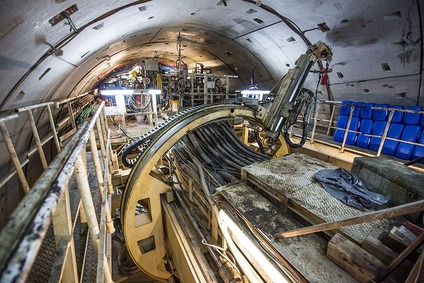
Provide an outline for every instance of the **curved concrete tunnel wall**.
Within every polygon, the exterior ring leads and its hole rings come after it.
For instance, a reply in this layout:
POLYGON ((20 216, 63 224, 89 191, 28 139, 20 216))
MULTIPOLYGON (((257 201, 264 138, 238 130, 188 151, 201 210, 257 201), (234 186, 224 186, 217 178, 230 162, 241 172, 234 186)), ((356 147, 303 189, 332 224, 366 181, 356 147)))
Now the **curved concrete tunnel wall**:
MULTIPOLYGON (((260 87, 271 88, 287 71, 307 48, 300 35, 296 33, 279 17, 269 12, 266 8, 271 8, 297 25, 308 39, 313 43, 320 41, 328 43, 333 49, 334 55, 331 64, 330 83, 333 99, 338 100, 346 99, 408 105, 424 105, 424 97, 418 95, 423 88, 422 81, 423 58, 422 27, 424 4, 417 0, 398 1, 394 0, 351 0, 347 1, 333 0, 270 1, 229 0, 225 1, 173 0, 116 1, 112 0, 74 1, 59 0, 39 1, 20 1, 7 0, 2 3, 0 17, 0 111, 5 113, 19 107, 41 102, 62 100, 90 90, 97 81, 121 63, 153 56, 154 51, 158 52, 159 58, 175 61, 177 57, 176 43, 178 33, 195 43, 188 41, 184 43, 183 59, 192 68, 196 62, 211 66, 216 73, 236 75, 240 78, 233 86, 241 88, 249 85, 252 65, 255 69, 255 81, 260 87), (65 19, 52 27, 48 20, 75 4, 79 9, 70 16, 77 29, 73 32, 65 19), (316 29, 318 23, 324 22, 329 26, 330 31, 324 33, 316 29), (54 51, 63 51, 63 55, 57 56, 54 51)), ((7 124, 20 157, 24 159, 29 148, 33 146, 32 134, 24 114, 18 119, 7 124)), ((23 195, 13 179, 0 193, 0 207, 8 214, 23 195)), ((0 147, 3 157, 0 161, 0 179, 4 178, 12 168, 2 137, 0 147)), ((45 112, 36 112, 36 118, 42 135, 50 130, 45 112)), ((315 91, 318 77, 312 73, 305 86, 315 91)), ((319 86, 319 99, 327 99, 328 95, 324 86, 319 86)), ((35 178, 37 174, 27 170, 27 174, 35 178)), ((53 112, 58 116, 60 109, 53 112)))

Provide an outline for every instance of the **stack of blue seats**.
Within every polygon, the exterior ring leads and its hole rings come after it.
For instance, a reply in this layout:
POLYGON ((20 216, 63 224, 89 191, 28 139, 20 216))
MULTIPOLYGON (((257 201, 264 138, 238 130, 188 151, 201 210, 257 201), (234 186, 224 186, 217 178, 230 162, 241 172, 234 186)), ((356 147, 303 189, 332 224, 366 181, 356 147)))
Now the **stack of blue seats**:
MULTIPOLYGON (((346 139, 346 145, 355 145, 361 148, 378 151, 387 123, 390 111, 378 109, 372 109, 372 107, 380 107, 411 110, 418 111, 423 111, 422 107, 416 106, 411 106, 405 107, 398 105, 377 104, 348 101, 342 101, 337 122, 337 128, 334 135, 334 140, 338 142, 343 142, 343 141, 352 104, 355 107, 352 113, 352 117, 349 129, 356 132, 349 132, 346 139), (371 137, 370 135, 381 136, 379 137, 371 137)), ((407 160, 414 160, 424 156, 424 114, 404 112, 398 112, 394 111, 386 139, 382 148, 382 153, 388 155, 407 160), (418 143, 421 145, 415 145, 408 142, 418 143), (391 139, 400 139, 400 142, 391 139)))

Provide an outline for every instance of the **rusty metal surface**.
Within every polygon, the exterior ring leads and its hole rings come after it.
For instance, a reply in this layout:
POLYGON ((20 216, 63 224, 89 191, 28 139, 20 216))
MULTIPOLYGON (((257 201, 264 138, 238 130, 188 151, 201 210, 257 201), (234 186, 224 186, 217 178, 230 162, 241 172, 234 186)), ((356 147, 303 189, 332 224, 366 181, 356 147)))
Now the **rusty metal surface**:
MULTIPOLYGON (((290 206, 296 211, 302 214, 302 216, 312 223, 321 223, 343 219, 363 214, 364 212, 348 206, 337 200, 327 193, 313 177, 317 171, 327 168, 332 169, 337 168, 333 165, 319 160, 300 153, 294 153, 281 158, 269 160, 262 163, 253 165, 243 168, 248 174, 248 179, 252 179, 258 183, 267 186, 264 188, 269 196, 284 194, 287 198, 290 206)), ((378 237, 380 233, 388 230, 397 220, 388 219, 340 228, 340 231, 344 234, 359 243, 363 242, 368 235, 378 237)))

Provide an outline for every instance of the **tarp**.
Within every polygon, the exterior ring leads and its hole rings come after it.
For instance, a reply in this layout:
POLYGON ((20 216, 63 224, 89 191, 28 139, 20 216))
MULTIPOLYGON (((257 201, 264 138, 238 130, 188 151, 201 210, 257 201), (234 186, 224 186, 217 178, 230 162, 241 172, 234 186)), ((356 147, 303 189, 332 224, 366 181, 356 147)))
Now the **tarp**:
POLYGON ((342 168, 339 168, 334 170, 330 169, 325 169, 318 171, 315 175, 315 177, 327 192, 337 199, 350 206, 363 211, 369 208, 373 208, 387 203, 388 199, 381 195, 368 190, 362 181, 355 175, 342 168))

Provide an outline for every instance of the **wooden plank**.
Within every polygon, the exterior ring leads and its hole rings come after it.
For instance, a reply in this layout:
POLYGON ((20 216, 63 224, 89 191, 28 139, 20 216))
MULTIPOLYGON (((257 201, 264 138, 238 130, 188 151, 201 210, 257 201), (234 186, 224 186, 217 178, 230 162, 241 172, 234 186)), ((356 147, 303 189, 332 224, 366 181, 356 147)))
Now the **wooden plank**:
POLYGON ((406 248, 389 266, 374 279, 375 282, 380 282, 384 280, 401 262, 419 246, 424 240, 424 233, 419 236, 419 237, 415 239, 413 243, 406 248))
POLYGON ((424 211, 424 200, 420 200, 415 202, 402 205, 364 214, 362 215, 340 220, 312 226, 294 230, 276 234, 273 236, 276 238, 285 238, 302 235, 331 230, 346 226, 363 223, 369 222, 381 219, 392 218, 416 212, 424 211))
POLYGON ((370 236, 369 235, 363 243, 361 247, 378 258, 385 263, 388 264, 392 262, 394 258, 398 257, 398 253, 394 251, 382 243, 380 240, 370 236))
POLYGON ((74 135, 74 134, 77 130, 78 129, 74 128, 72 129, 68 132, 61 136, 59 139, 61 143, 69 138, 74 135))
MULTIPOLYGON (((376 257, 386 264, 390 264, 394 259, 398 257, 399 253, 394 251, 385 245, 378 239, 369 236, 362 245, 362 248, 376 257)), ((406 259, 398 268, 399 272, 403 272, 404 274, 408 274, 411 270, 413 266, 412 262, 406 259)))
POLYGON ((411 244, 417 237, 415 234, 408 230, 405 226, 401 225, 398 229, 394 231, 395 234, 403 239, 403 240, 409 244, 411 244))
MULTIPOLYGON (((405 230, 404 230, 399 227, 393 227, 388 235, 389 235, 389 237, 406 247, 407 247, 417 239, 417 236, 413 235, 406 235, 405 230)), ((423 248, 422 246, 418 248, 418 252, 420 252, 424 249, 423 248)))
POLYGON ((404 224, 406 228, 417 236, 421 235, 421 233, 424 233, 424 229, 423 228, 416 225, 408 221, 404 223, 404 224))
POLYGON ((423 266, 424 256, 424 252, 422 252, 419 258, 415 264, 413 268, 405 282, 405 283, 409 283, 424 282, 424 273, 423 266))
POLYGON ((327 252, 327 256, 346 271, 354 278, 361 282, 369 282, 378 274, 386 268, 386 265, 381 261, 340 234, 336 234, 329 242, 327 252))

